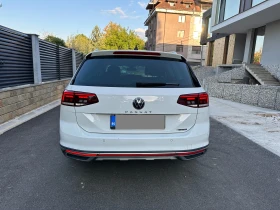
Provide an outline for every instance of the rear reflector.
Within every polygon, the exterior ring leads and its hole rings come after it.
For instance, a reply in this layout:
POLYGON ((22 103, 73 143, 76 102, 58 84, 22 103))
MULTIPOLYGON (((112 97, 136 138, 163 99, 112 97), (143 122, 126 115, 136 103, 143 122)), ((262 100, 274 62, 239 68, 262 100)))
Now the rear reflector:
POLYGON ((98 98, 96 95, 96 94, 91 93, 77 92, 65 90, 63 93, 62 97, 61 102, 62 105, 71 106, 76 106, 76 107, 88 105, 94 104, 99 102, 98 98))
POLYGON ((75 151, 68 149, 65 152, 69 154, 74 155, 85 157, 159 157, 186 156, 194 155, 199 154, 206 152, 206 149, 202 149, 193 151, 183 152, 178 152, 160 153, 90 153, 75 151))
POLYGON ((208 107, 209 105, 209 98, 208 94, 204 92, 205 93, 192 94, 188 94, 179 96, 177 103, 181 105, 182 105, 194 108, 199 108, 208 107))
POLYGON ((112 54, 117 55, 137 55, 152 56, 159 56, 162 54, 155 52, 149 52, 133 51, 116 51, 112 54))

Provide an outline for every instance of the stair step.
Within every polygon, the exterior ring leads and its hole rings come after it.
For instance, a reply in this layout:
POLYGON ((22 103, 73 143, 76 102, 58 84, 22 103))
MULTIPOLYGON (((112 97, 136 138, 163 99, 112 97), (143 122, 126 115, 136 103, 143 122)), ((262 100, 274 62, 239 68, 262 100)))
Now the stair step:
POLYGON ((265 69, 249 69, 249 71, 256 71, 257 72, 262 71, 269 72, 265 69))
POLYGON ((271 85, 280 86, 280 84, 278 83, 263 83, 263 85, 271 85))
POLYGON ((264 81, 273 81, 277 82, 279 81, 272 77, 270 78, 263 78, 264 81))
POLYGON ((263 82, 264 85, 278 85, 276 86, 280 85, 279 83, 275 83, 263 82))
POLYGON ((268 72, 266 69, 249 69, 252 71, 263 71, 268 72))
POLYGON ((256 65, 252 64, 250 65, 246 65, 246 71, 251 74, 254 78, 260 82, 261 84, 271 86, 280 86, 280 82, 278 82, 278 80, 272 76, 272 74, 260 65, 256 65))
POLYGON ((271 77, 258 77, 259 79, 267 81, 274 81, 278 82, 275 78, 271 77))
POLYGON ((263 85, 272 86, 280 86, 279 84, 265 84, 263 85))
POLYGON ((267 70, 265 68, 261 67, 250 67, 252 68, 248 68, 250 69, 263 70, 267 70))
POLYGON ((280 84, 280 83, 275 80, 261 80, 265 83, 269 83, 267 82, 272 83, 280 84))
POLYGON ((258 74, 257 76, 260 78, 271 78, 276 80, 273 76, 269 75, 265 75, 263 73, 262 75, 258 74))
POLYGON ((266 75, 272 75, 270 73, 266 72, 254 72, 255 74, 266 75))
POLYGON ((269 72, 267 70, 263 69, 251 69, 251 71, 263 72, 261 71, 269 72))
POLYGON ((261 66, 249 66, 249 68, 262 68, 263 70, 263 67, 261 66))
POLYGON ((246 67, 251 69, 252 68, 264 68, 260 66, 246 66, 246 67))

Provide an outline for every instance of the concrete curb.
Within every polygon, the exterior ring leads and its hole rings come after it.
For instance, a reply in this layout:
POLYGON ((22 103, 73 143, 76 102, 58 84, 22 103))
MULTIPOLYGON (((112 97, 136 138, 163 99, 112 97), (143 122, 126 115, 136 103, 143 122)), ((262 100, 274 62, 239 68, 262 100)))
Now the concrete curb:
POLYGON ((18 126, 40 115, 60 105, 60 99, 40 107, 36 109, 22 115, 2 124, 0 124, 0 135, 1 135, 9 130, 18 126))

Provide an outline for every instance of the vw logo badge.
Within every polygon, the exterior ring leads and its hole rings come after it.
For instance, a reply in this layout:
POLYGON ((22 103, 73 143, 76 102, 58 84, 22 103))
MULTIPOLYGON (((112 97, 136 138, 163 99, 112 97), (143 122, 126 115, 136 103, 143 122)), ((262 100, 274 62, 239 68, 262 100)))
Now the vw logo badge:
POLYGON ((133 100, 133 106, 135 109, 140 110, 145 106, 145 102, 142 98, 138 97, 137 98, 133 100))

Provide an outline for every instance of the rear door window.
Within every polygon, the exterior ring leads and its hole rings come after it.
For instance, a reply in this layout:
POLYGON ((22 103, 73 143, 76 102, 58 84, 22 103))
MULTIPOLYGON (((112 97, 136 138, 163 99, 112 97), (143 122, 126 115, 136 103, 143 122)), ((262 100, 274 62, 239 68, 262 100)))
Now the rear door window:
POLYGON ((178 88, 195 87, 188 65, 184 62, 179 60, 160 58, 134 57, 115 56, 113 57, 96 57, 87 60, 83 63, 72 83, 73 85, 86 86, 116 87, 140 87, 136 84, 157 84, 157 88, 162 88, 169 87, 178 88))

